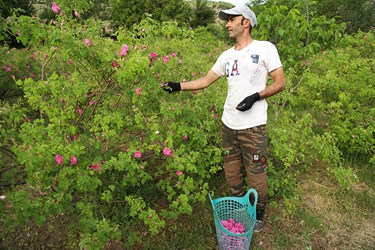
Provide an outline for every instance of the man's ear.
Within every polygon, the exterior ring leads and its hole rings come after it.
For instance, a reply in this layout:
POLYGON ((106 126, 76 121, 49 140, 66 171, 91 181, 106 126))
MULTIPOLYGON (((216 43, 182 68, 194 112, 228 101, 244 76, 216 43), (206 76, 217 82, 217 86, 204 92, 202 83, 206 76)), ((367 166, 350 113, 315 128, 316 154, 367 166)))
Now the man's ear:
POLYGON ((244 17, 241 21, 241 23, 245 28, 250 27, 251 23, 250 24, 250 19, 246 19, 244 17))
POLYGON ((251 25, 250 19, 247 19, 246 18, 245 23, 247 26, 245 27, 249 27, 252 28, 250 27, 251 25))

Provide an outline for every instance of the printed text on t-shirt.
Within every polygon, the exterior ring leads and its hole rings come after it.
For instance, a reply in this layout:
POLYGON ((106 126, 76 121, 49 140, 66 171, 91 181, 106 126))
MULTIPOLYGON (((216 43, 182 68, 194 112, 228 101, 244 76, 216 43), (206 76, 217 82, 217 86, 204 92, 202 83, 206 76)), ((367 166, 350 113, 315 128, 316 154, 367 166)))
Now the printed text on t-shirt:
POLYGON ((240 75, 238 68, 238 60, 234 60, 232 65, 230 62, 227 62, 225 65, 225 69, 226 75, 227 77, 236 75, 240 75))

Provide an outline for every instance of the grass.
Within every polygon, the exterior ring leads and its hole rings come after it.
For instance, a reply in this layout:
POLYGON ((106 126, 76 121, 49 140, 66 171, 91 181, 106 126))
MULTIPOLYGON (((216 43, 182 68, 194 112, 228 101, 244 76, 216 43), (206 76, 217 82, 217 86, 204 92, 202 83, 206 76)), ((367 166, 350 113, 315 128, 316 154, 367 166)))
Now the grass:
MULTIPOLYGON (((271 203, 277 205, 267 206, 266 225, 262 232, 253 235, 251 250, 273 249, 306 249, 371 250, 375 245, 375 197, 372 167, 368 166, 362 167, 359 174, 360 182, 347 191, 341 190, 335 181, 325 175, 322 169, 314 169, 314 172, 301 176, 301 194, 299 206, 292 214, 284 215, 286 210, 281 199, 271 203)), ((166 227, 161 234, 154 236, 146 235, 144 230, 139 230, 140 225, 128 231, 141 236, 141 240, 130 247, 125 244, 127 237, 131 237, 131 233, 127 234, 123 239, 109 242, 105 248, 109 250, 126 249, 180 249, 191 250, 218 249, 211 205, 208 200, 203 204, 196 204, 192 216, 181 216, 177 221, 168 221, 166 227)), ((13 231, 0 226, 0 249, 78 249, 79 234, 74 229, 74 219, 66 215, 49 220, 45 225, 36 226, 31 223, 21 227, 16 227, 13 231)), ((227 189, 222 175, 217 177, 216 196, 227 196, 227 189)))

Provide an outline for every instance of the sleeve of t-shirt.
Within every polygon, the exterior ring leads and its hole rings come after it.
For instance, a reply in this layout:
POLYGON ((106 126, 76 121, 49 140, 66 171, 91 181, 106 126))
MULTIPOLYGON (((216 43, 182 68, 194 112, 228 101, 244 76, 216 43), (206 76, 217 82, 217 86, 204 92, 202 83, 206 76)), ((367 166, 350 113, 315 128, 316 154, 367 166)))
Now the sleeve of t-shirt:
POLYGON ((271 72, 276 69, 282 67, 282 63, 281 63, 279 55, 277 49, 275 45, 271 43, 269 43, 268 50, 267 48, 268 53, 265 64, 268 71, 269 72, 271 72))
POLYGON ((221 77, 225 75, 225 68, 222 62, 223 60, 223 56, 224 58, 223 54, 225 53, 222 53, 216 61, 214 65, 212 66, 211 70, 215 73, 221 77))

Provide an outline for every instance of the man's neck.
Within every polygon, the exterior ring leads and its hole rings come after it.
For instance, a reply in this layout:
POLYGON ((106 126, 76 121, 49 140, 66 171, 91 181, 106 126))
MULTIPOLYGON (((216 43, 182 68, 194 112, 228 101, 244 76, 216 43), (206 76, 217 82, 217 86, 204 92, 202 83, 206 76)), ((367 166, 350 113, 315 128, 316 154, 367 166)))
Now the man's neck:
POLYGON ((249 45, 249 44, 253 42, 253 38, 250 36, 245 36, 247 37, 239 38, 236 40, 235 50, 240 50, 244 48, 249 45))

